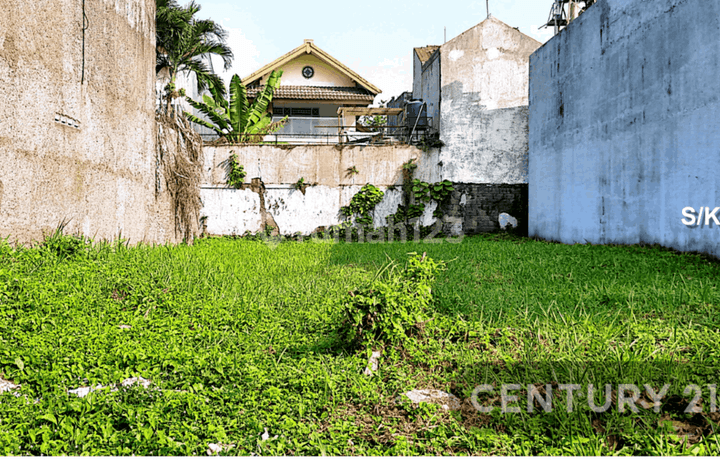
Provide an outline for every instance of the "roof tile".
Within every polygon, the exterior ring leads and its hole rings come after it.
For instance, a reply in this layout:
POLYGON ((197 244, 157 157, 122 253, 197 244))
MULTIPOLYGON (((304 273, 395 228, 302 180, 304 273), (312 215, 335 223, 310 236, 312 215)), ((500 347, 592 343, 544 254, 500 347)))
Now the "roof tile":
MULTIPOLYGON (((329 87, 307 86, 282 85, 275 90, 273 97, 275 99, 303 99, 314 100, 318 99, 323 100, 359 100, 371 102, 374 100, 374 96, 367 90, 363 88, 351 87, 329 87)), ((263 87, 247 88, 247 97, 254 97, 262 91, 263 87)))

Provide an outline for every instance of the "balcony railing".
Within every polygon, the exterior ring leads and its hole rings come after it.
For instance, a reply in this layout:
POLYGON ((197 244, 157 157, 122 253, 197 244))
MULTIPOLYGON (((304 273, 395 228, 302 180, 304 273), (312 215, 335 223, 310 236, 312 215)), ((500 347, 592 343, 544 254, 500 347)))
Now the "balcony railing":
MULTIPOLYGON (((339 127, 337 117, 290 117, 282 128, 275 132, 264 136, 260 142, 255 138, 252 143, 272 144, 378 144, 420 141, 432 124, 431 117, 412 118, 413 124, 409 126, 391 126, 379 127, 372 131, 361 131, 353 127, 339 127)), ((217 134, 207 133, 201 133, 203 140, 208 142, 218 139, 217 134)), ((279 121, 282 117, 275 116, 272 121, 279 121)))

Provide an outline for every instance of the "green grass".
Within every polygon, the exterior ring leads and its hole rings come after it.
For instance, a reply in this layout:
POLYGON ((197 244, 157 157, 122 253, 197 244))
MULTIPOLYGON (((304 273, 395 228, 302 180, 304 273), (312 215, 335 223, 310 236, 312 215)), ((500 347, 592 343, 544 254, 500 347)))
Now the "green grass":
MULTIPOLYGON (((126 247, 121 244, 88 246, 74 238, 55 236, 44 246, 27 249, 0 248, 0 370, 6 379, 21 385, 18 398, 9 392, 0 395, 0 454, 204 455, 209 443, 235 444, 226 455, 409 455, 426 454, 565 455, 720 455, 719 416, 710 412, 708 384, 718 384, 720 323, 719 265, 696 255, 681 255, 656 247, 570 246, 499 236, 468 237, 460 244, 365 244, 290 242, 274 245, 243 239, 200 239, 195 246, 126 247), (424 333, 383 350, 379 371, 370 377, 363 375, 369 350, 352 351, 339 338, 342 307, 350 291, 369 283, 390 259, 403 265, 412 251, 448 262, 446 271, 439 273, 433 292, 434 319, 425 326, 424 333), (642 409, 636 414, 618 412, 616 402, 606 413, 592 414, 581 391, 572 414, 565 411, 565 395, 556 384, 603 384, 671 385, 660 413, 642 409), (552 412, 500 413, 499 392, 478 397, 481 403, 499 407, 489 414, 478 413, 469 402, 474 388, 481 384, 555 384, 552 412), (464 400, 462 411, 445 412, 434 406, 395 404, 398 395, 415 387, 447 390, 464 400), (134 375, 153 380, 153 387, 97 391, 82 399, 66 391, 85 385, 114 384, 134 375), (682 411, 693 397, 682 393, 687 384, 702 385, 703 414, 686 414, 682 411), (271 439, 261 440, 266 427, 271 439)), ((524 408, 524 392, 514 391, 524 408)))

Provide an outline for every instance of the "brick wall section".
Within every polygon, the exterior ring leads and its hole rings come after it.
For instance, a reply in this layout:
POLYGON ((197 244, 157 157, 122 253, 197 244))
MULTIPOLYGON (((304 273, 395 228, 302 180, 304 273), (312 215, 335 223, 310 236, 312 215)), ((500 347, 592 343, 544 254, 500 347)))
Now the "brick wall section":
MULTIPOLYGON (((447 217, 462 219, 463 225, 462 230, 465 235, 501 231, 498 219, 500 214, 504 212, 516 218, 518 222, 518 232, 522 235, 527 235, 528 223, 528 184, 477 184, 455 183, 451 198, 444 210, 447 217)), ((451 233, 452 223, 445 223, 442 230, 446 233, 451 233)))

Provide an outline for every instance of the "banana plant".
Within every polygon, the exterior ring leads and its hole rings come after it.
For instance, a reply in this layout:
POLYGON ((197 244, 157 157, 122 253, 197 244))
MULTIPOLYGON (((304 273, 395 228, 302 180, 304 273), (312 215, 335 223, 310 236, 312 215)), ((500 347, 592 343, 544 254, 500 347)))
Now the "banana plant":
POLYGON ((263 89, 255 98, 252 104, 248 104, 247 91, 236 73, 232 78, 230 84, 230 97, 228 102, 216 88, 209 88, 213 96, 203 95, 203 103, 186 97, 188 103, 207 117, 208 121, 184 111, 186 117, 193 122, 214 130, 219 136, 224 137, 229 141, 242 143, 259 140, 265 134, 276 131, 287 121, 287 116, 276 122, 272 122, 272 117, 267 111, 275 90, 280 86, 281 71, 272 71, 263 89))

